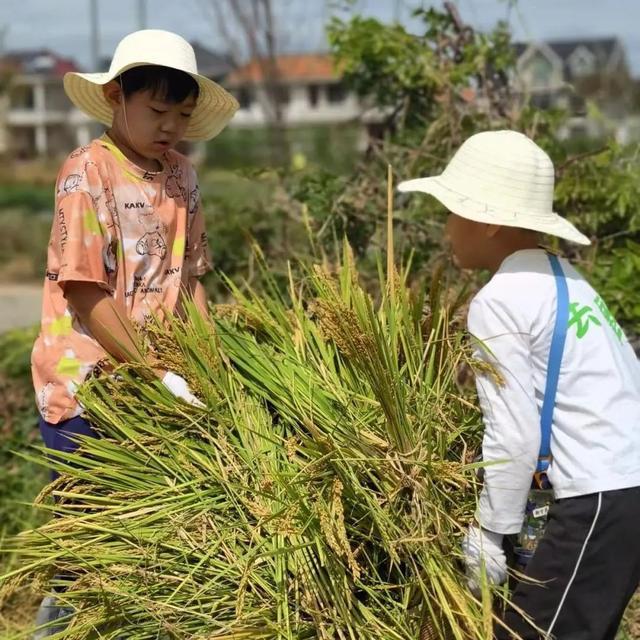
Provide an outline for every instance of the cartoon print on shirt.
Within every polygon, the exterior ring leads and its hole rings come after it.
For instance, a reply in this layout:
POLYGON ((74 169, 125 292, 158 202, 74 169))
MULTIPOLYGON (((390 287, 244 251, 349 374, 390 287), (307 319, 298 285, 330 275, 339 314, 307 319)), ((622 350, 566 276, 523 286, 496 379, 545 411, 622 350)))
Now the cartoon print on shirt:
POLYGON ((42 417, 46 420, 49 412, 49 400, 51 395, 55 388, 55 385, 51 382, 47 382, 40 390, 37 394, 37 402, 38 408, 42 417))
POLYGON ((117 237, 121 236, 120 231, 121 230, 119 216, 116 202, 112 187, 108 184, 104 184, 101 195, 99 198, 94 199, 94 205, 98 211, 98 202, 101 196, 104 200, 104 204, 109 214, 106 226, 110 233, 117 237))
POLYGON ((166 257, 167 251, 166 243, 163 237, 157 232, 152 232, 148 233, 145 233, 138 241, 136 245, 136 252, 140 255, 144 255, 157 256, 163 259, 166 257))
POLYGON ((115 273, 117 269, 117 253, 118 241, 113 239, 106 247, 104 254, 104 259, 105 269, 108 275, 115 273))
POLYGON ((97 166, 93 161, 89 161, 84 164, 84 167, 81 173, 76 173, 68 174, 63 181, 60 195, 68 195, 80 191, 84 191, 90 193, 91 197, 94 199, 101 194, 91 190, 90 185, 94 183, 94 181, 90 179, 89 172, 98 172, 97 166))
POLYGON ((115 222, 117 219, 117 206, 114 194, 112 189, 109 184, 105 184, 103 188, 103 194, 105 205, 115 222))
POLYGON ((167 254, 167 246, 165 238, 168 228, 157 216, 152 206, 148 205, 147 210, 138 216, 138 221, 143 227, 145 231, 144 235, 139 239, 136 245, 136 252, 140 255, 158 256, 163 260, 167 254))
POLYGON ((76 158, 82 155, 88 151, 90 147, 88 146, 82 146, 71 153, 69 157, 72 158, 76 158))
MULTIPOLYGON (((85 192, 90 196, 95 216, 90 219, 107 229, 109 238, 120 237, 120 230, 115 199, 112 189, 108 184, 100 185, 100 173, 96 163, 90 160, 84 164, 83 172, 70 174, 64 179, 60 196, 65 196, 77 192, 85 192), (105 207, 110 215, 106 215, 104 211, 105 207), (104 198, 104 207, 101 203, 104 198)), ((114 274, 117 268, 117 244, 112 240, 102 252, 107 273, 114 274)), ((68 232, 64 209, 60 206, 57 216, 57 221, 60 232, 60 251, 63 256, 68 237, 68 232)))
POLYGON ((78 190, 82 180, 83 175, 79 174, 70 174, 65 178, 62 189, 66 195, 70 194, 78 190))
POLYGON ((166 180, 165 191, 168 196, 175 199, 175 198, 180 197, 186 202, 186 190, 181 183, 182 177, 182 170, 179 164, 172 164, 170 167, 170 172, 166 180))
POLYGON ((196 187, 190 192, 189 203, 189 214, 192 215, 196 212, 200 196, 199 188, 196 184, 196 187))

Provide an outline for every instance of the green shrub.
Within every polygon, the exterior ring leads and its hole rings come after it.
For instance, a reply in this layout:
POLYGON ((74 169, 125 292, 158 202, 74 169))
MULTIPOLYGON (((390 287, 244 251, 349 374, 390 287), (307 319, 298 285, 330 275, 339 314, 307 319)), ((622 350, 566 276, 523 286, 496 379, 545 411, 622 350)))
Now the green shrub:
POLYGON ((21 459, 18 454, 30 450, 33 444, 39 444, 40 438, 37 422, 38 417, 32 388, 30 359, 31 349, 37 333, 35 328, 10 331, 0 336, 0 495, 0 538, 8 534, 13 534, 34 523, 36 516, 29 505, 46 483, 49 475, 42 468, 21 459))

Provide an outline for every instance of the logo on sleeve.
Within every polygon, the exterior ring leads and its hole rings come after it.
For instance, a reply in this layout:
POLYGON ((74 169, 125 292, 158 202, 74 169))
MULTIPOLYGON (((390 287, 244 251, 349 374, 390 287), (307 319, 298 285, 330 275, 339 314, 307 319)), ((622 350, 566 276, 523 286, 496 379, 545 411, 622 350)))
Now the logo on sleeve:
POLYGON ((585 337, 593 326, 602 327, 602 319, 609 325, 620 341, 622 341, 624 334, 621 328, 600 296, 596 296, 594 300, 595 309, 589 305, 582 305, 578 302, 569 303, 569 312, 568 329, 575 327, 577 339, 581 339, 585 337))

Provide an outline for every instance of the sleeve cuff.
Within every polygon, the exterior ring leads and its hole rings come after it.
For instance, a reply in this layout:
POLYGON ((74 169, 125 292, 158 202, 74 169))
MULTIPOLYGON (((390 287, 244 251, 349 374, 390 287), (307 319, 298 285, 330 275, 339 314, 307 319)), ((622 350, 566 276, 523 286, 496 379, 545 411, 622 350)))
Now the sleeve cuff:
POLYGON ((506 535, 518 534, 522 529, 524 518, 524 514, 516 517, 508 514, 500 514, 487 508, 483 508, 481 504, 474 515, 478 523, 482 528, 494 533, 506 535))
POLYGON ((94 277, 74 271, 65 271, 60 273, 57 279, 58 285, 64 290, 66 284, 72 282, 92 283, 97 285, 113 296, 114 291, 113 287, 108 284, 105 280, 99 277, 94 277))

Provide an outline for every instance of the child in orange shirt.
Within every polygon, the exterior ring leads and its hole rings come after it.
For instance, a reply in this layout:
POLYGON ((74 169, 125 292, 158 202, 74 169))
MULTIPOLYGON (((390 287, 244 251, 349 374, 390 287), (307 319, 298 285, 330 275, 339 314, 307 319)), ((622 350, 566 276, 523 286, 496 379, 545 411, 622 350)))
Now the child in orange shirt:
MULTIPOLYGON (((205 292, 199 278, 211 269, 196 173, 188 160, 173 148, 182 140, 209 140, 220 132, 238 109, 237 101, 219 85, 198 74, 193 48, 177 34, 158 30, 144 30, 127 35, 118 45, 108 74, 67 73, 64 79, 65 92, 79 109, 108 127, 107 134, 70 154, 57 178, 55 212, 48 252, 40 334, 32 352, 32 370, 43 439, 50 450, 73 451, 78 447, 74 435, 95 435, 76 399, 75 391, 102 359, 110 356, 119 361, 143 361, 134 324, 160 313, 180 312, 184 296, 192 297, 202 313, 208 312, 205 292)), ((58 606, 55 597, 46 597, 38 613, 36 638, 55 634, 59 618, 68 612, 58 606)), ((177 398, 200 405, 183 378, 172 372, 154 368, 155 373, 177 398)))
MULTIPOLYGON (((173 148, 182 140, 207 140, 220 133, 238 107, 234 98, 216 83, 198 74, 193 48, 177 34, 158 30, 144 30, 127 35, 118 45, 108 74, 65 74, 65 90, 76 107, 109 127, 105 135, 70 154, 61 168, 56 185, 56 206, 49 248, 40 333, 32 353, 32 370, 44 441, 50 449, 73 450, 76 446, 66 434, 92 434, 75 397, 75 389, 107 354, 120 361, 142 360, 134 325, 161 311, 179 311, 184 295, 192 296, 200 309, 206 314, 206 296, 199 278, 210 269, 206 236, 196 173, 188 160, 173 148)), ((174 373, 156 369, 156 373, 175 395, 191 403, 198 403, 184 380, 174 373)))

